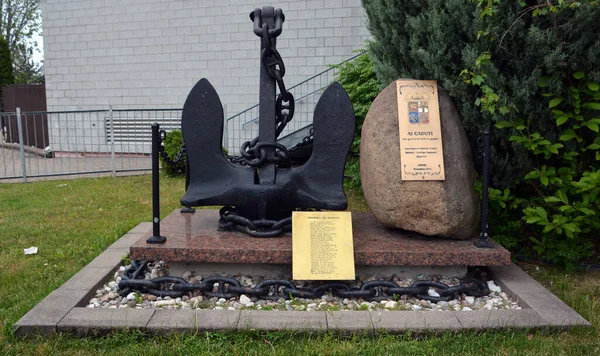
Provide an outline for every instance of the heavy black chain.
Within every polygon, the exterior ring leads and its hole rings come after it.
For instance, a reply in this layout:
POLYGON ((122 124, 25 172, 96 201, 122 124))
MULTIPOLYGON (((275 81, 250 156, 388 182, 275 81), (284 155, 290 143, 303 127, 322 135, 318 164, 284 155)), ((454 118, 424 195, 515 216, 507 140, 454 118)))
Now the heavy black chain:
POLYGON ((405 296, 414 296, 420 299, 435 302, 452 300, 459 294, 465 294, 477 297, 487 296, 490 292, 486 281, 469 278, 464 279, 459 285, 451 286, 437 281, 425 280, 417 280, 408 287, 400 287, 396 282, 381 280, 364 282, 359 288, 353 288, 345 283, 338 282, 322 284, 314 288, 305 288, 297 287, 291 280, 265 280, 252 287, 242 286, 237 279, 230 277, 214 276, 205 278, 199 283, 190 283, 180 277, 163 277, 147 280, 142 279, 148 261, 132 261, 131 268, 125 271, 119 284, 120 295, 124 296, 132 292, 133 290, 158 296, 175 298, 184 296, 191 292, 199 292, 208 297, 229 298, 245 295, 267 300, 289 299, 293 297, 300 298, 318 299, 327 293, 339 298, 362 299, 370 301, 393 300, 405 296), (432 296, 428 293, 431 288, 440 296, 432 296))
POLYGON ((227 206, 220 209, 219 230, 227 231, 233 229, 247 234, 253 237, 261 237, 265 238, 272 237, 279 237, 282 233, 291 231, 292 227, 292 218, 288 217, 278 221, 261 219, 262 220, 251 220, 236 214, 235 208, 227 206))
POLYGON ((166 163, 170 165, 174 165, 180 162, 184 156, 186 149, 185 143, 182 143, 182 144, 177 155, 174 159, 171 159, 165 150, 164 146, 162 144, 166 138, 167 134, 165 130, 160 130, 159 133, 159 153, 166 163))
MULTIPOLYGON (((271 78, 275 80, 279 89, 279 94, 277 95, 275 112, 276 120, 276 137, 279 137, 288 123, 293 119, 295 108, 295 103, 293 94, 287 90, 286 86, 283 79, 285 75, 285 65, 281 56, 277 49, 272 46, 272 36, 276 38, 279 33, 268 28, 266 24, 263 24, 259 13, 254 13, 253 20, 257 27, 262 24, 262 31, 254 31, 262 40, 262 45, 261 62, 265 70, 271 78)), ((257 137, 252 140, 244 142, 240 148, 241 158, 229 157, 231 162, 254 167, 259 167, 266 163, 276 163, 279 167, 289 165, 289 152, 284 145, 275 143, 259 142, 259 138, 257 137), (275 148, 275 154, 272 158, 267 157, 265 148, 275 148)), ((284 19, 276 19, 276 22, 282 22, 284 19)), ((276 16, 283 16, 281 13, 276 16)))

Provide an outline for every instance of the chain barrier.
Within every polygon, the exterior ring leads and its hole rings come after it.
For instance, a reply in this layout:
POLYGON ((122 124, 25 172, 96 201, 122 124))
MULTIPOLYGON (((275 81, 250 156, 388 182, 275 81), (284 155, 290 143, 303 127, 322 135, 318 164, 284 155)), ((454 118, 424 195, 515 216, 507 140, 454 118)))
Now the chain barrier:
POLYGON ((134 290, 156 296, 176 298, 184 296, 191 292, 200 292, 203 296, 229 299, 243 294, 265 300, 273 300, 299 298, 318 299, 328 293, 338 298, 361 299, 369 301, 394 300, 404 296, 414 296, 420 299, 435 302, 453 300, 459 293, 477 297, 487 296, 490 292, 486 281, 470 278, 465 279, 455 286, 449 286, 440 282, 428 280, 417 280, 408 287, 402 287, 391 281, 380 280, 364 282, 359 288, 353 288, 347 284, 338 282, 326 283, 313 288, 305 288, 297 287, 291 280, 265 280, 260 282, 253 287, 243 286, 237 279, 230 277, 215 276, 207 277, 199 283, 190 283, 179 277, 161 277, 147 280, 139 273, 146 268, 148 261, 132 261, 131 268, 124 271, 122 279, 119 283, 120 295, 125 296, 134 290), (429 290, 434 290, 439 296, 433 295, 429 295, 429 290))

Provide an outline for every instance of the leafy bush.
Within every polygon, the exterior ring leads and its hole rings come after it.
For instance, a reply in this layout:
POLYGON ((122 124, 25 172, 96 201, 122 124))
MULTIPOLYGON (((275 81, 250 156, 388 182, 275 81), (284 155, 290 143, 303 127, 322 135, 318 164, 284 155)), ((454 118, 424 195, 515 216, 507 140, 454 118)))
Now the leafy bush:
POLYGON ((337 67, 338 70, 335 78, 344 88, 347 92, 352 102, 354 109, 356 121, 355 135, 351 146, 351 150, 346 167, 346 175, 351 176, 350 185, 356 187, 360 186, 359 152, 362 126, 371 104, 378 94, 380 90, 380 84, 375 75, 373 62, 368 53, 364 53, 352 61, 346 62, 337 67))
MULTIPOLYGON (((591 256, 593 240, 600 234, 600 162, 600 86, 596 82, 585 80, 583 71, 574 73, 575 82, 570 86, 566 97, 551 93, 543 94, 551 99, 548 105, 554 117, 554 123, 560 135, 558 139, 550 140, 538 132, 532 132, 531 122, 518 119, 511 121, 499 121, 496 126, 514 134, 510 139, 526 148, 536 159, 537 164, 524 178, 528 185, 528 199, 522 199, 518 202, 523 208, 523 220, 532 227, 533 233, 528 237, 534 244, 534 250, 557 262, 566 263, 591 256)), ((549 88, 549 78, 542 78, 540 86, 549 88)))
MULTIPOLYGON (((543 77, 551 77, 550 88, 554 92, 565 97, 567 88, 561 84, 568 81, 569 74, 583 69, 594 82, 600 80, 600 66, 596 65, 600 54, 598 35, 600 31, 600 8, 593 2, 563 2, 560 9, 544 0, 512 1, 457 0, 362 0, 368 19, 368 26, 375 40, 368 48, 373 57, 378 78, 385 84, 402 77, 417 79, 434 79, 447 89, 457 105, 472 144, 480 136, 486 123, 497 121, 501 115, 519 116, 531 121, 531 129, 550 139, 558 138, 558 133, 536 82, 543 77)), ((524 175, 531 170, 535 163, 534 159, 523 146, 510 141, 508 132, 500 131, 495 133, 493 144, 493 185, 499 188, 516 186, 524 175)))
MULTIPOLYGON (((180 130, 175 130, 168 132, 163 143, 164 147, 164 151, 171 160, 174 160, 177 156, 183 143, 183 139, 182 134, 180 130)), ((160 155, 160 159, 162 164, 163 170, 167 175, 172 176, 181 174, 185 173, 185 166, 186 158, 184 154, 179 162, 175 164, 168 162, 160 155)))

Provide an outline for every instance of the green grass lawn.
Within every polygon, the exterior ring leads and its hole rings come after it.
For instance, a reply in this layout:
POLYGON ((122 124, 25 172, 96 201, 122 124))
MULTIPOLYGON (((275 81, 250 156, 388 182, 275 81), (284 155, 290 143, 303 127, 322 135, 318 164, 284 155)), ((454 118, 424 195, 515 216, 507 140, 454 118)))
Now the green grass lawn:
MULTIPOLYGON (((360 354, 416 354, 508 354, 573 355, 600 354, 600 272, 585 272, 569 275, 553 268, 531 265, 522 265, 528 272, 593 324, 592 329, 574 328, 568 332, 546 331, 507 331, 475 333, 449 333, 441 335, 355 335, 350 337, 333 334, 312 335, 284 332, 266 333, 250 332, 228 333, 204 333, 196 335, 173 335, 169 337, 153 337, 137 332, 124 332, 100 338, 76 338, 64 335, 47 338, 21 339, 11 335, 12 325, 32 307, 88 263, 113 242, 137 224, 151 219, 151 176, 86 179, 40 182, 25 184, 0 184, 0 326, 0 355, 65 354, 81 355, 94 354, 134 355, 173 354, 189 355, 200 354, 280 355, 321 354, 347 355, 360 354), (37 255, 24 256, 23 249, 36 245, 40 249, 37 255)), ((183 179, 163 177, 161 179, 161 209, 163 217, 179 206, 178 201, 183 192, 183 179)), ((367 210, 366 205, 359 192, 349 191, 350 209, 354 211, 367 210)))

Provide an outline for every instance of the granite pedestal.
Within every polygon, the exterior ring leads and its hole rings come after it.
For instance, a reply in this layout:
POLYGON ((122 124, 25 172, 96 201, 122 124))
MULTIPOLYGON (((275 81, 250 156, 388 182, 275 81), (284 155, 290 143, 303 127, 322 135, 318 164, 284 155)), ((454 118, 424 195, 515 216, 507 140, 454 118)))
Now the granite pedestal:
MULTIPOLYGON (((161 245, 147 244, 146 239, 152 235, 151 231, 142 236, 130 249, 131 258, 137 260, 163 260, 172 263, 197 263, 212 264, 235 265, 278 266, 292 266, 292 239, 291 234, 276 238, 254 238, 238 232, 217 232, 218 210, 199 209, 194 214, 187 214, 174 211, 161 222, 161 235, 168 237, 166 243, 161 245)), ((425 236, 410 232, 386 228, 380 225, 371 213, 358 212, 352 214, 355 265, 357 268, 394 267, 431 267, 506 266, 511 263, 510 253, 504 248, 492 241, 493 248, 478 248, 474 246, 475 236, 471 239, 459 241, 425 236)))

